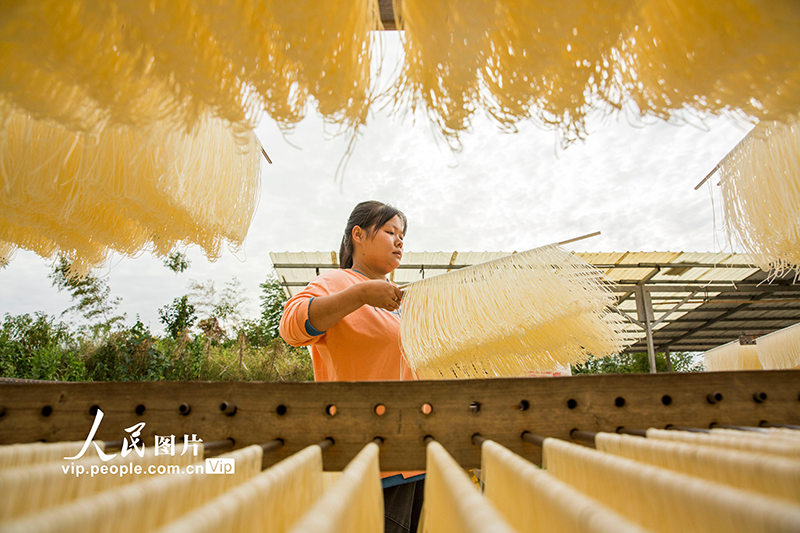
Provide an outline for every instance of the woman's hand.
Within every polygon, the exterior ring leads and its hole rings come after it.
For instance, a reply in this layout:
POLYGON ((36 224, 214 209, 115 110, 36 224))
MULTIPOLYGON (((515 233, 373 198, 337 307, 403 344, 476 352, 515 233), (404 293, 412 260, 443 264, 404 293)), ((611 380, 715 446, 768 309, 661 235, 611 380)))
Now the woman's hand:
POLYGON ((311 325, 319 331, 326 331, 348 315, 364 305, 368 305, 393 311, 399 308, 403 295, 399 288, 385 280, 368 280, 348 287, 341 292, 313 299, 310 304, 308 312, 311 325))
POLYGON ((360 289, 361 297, 363 304, 381 308, 390 311, 396 311, 400 306, 403 294, 397 286, 384 280, 371 280, 360 283, 354 286, 360 289))

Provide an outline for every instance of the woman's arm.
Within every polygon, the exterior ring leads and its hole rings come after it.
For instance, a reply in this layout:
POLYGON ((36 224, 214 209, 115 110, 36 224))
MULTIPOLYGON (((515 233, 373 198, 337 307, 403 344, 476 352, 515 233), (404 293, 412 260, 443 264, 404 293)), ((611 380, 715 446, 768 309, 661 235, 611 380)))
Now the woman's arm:
POLYGON ((309 307, 308 314, 310 324, 316 329, 325 332, 345 317, 365 305, 369 305, 393 311, 399 307, 402 297, 402 293, 398 287, 384 280, 370 280, 353 285, 337 293, 326 296, 314 298, 309 307))

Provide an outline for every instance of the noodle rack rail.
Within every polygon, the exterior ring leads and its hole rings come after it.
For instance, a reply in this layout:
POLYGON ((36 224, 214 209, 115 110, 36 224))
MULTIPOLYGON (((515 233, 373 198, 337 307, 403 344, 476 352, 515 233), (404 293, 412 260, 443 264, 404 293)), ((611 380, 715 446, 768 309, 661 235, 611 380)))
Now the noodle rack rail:
POLYGON ((463 468, 480 468, 482 439, 488 438, 533 461, 541 463, 541 449, 533 436, 587 442, 595 432, 626 432, 651 428, 704 428, 715 427, 800 426, 800 370, 643 375, 604 375, 540 378, 397 382, 265 383, 139 382, 122 383, 10 382, 0 383, 0 444, 85 440, 99 407, 105 415, 94 438, 114 442, 126 435, 122 429, 144 421, 141 438, 150 447, 155 435, 194 434, 220 451, 261 443, 265 447, 264 466, 275 463, 314 443, 325 442, 324 468, 340 472, 365 444, 380 438, 380 467, 384 471, 425 469, 425 441, 431 437, 443 446, 463 468))

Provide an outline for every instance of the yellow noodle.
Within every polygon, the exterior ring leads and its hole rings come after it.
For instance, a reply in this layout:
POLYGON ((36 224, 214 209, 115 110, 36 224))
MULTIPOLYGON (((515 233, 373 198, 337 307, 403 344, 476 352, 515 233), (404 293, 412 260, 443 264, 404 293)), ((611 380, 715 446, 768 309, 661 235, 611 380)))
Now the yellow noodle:
POLYGON ((249 132, 263 109, 284 128, 290 128, 304 116, 310 97, 326 120, 354 128, 366 122, 366 112, 372 100, 370 82, 370 31, 380 28, 377 0, 351 3, 344 8, 338 3, 322 3, 305 0, 287 4, 273 0, 155 0, 148 2, 85 0, 21 0, 5 11, 0 27, 0 93, 37 118, 52 118, 72 128, 95 132, 102 123, 146 126, 154 122, 165 122, 170 128, 192 131, 209 113, 232 124, 235 132, 249 132))
POLYGON ((547 246, 487 263, 433 277, 408 285, 405 293, 401 334, 404 355, 410 366, 423 378, 479 378, 499 376, 525 376, 531 371, 547 371, 558 364, 582 363, 591 356, 602 357, 621 351, 625 344, 622 319, 608 310, 616 298, 602 281, 602 275, 576 256, 557 246, 547 246))
POLYGON ((345 468, 342 475, 329 490, 324 493, 291 529, 292 533, 371 533, 383 531, 384 521, 383 495, 380 478, 379 455, 380 448, 374 443, 369 443, 359 453, 345 468))
POLYGON ((423 513, 419 531, 426 533, 446 532, 451 533, 511 533, 515 531, 489 501, 483 498, 479 490, 466 473, 438 442, 434 441, 427 445, 425 491, 423 513))
POLYGON ((787 124, 771 122, 762 122, 726 156, 720 165, 719 173, 723 199, 726 229, 731 239, 752 256, 754 263, 764 270, 780 273, 788 269, 800 269, 800 156, 800 123, 794 121, 787 124))
POLYGON ((630 16, 624 38, 615 48, 616 74, 639 114, 681 121, 691 112, 707 115, 743 115, 751 119, 788 120, 800 110, 800 35, 796 30, 800 21, 800 3, 780 0, 737 0, 721 2, 714 0, 647 0, 630 16))
POLYGON ((555 439, 549 438, 544 441, 543 459, 548 472, 645 528, 661 533, 684 533, 688 531, 701 531, 705 533, 743 533, 790 532, 800 530, 800 507, 782 501, 645 464, 555 439))
POLYGON ((751 435, 747 432, 740 432, 733 436, 729 435, 711 434, 670 430, 662 430, 650 428, 646 431, 649 438, 692 443, 751 452, 761 453, 795 459, 800 459, 800 442, 788 442, 784 439, 765 439, 757 435, 751 435))
MULTIPOLYGON (((76 442, 34 443, 0 445, 0 470, 16 468, 57 461, 63 461, 64 457, 72 457, 77 455, 84 445, 84 441, 76 442)), ((97 456, 94 446, 88 446, 85 457, 97 456)), ((101 441, 93 441, 99 446, 101 450, 105 451, 105 443, 101 441)))
POLYGON ((206 118, 192 135, 155 129, 107 128, 98 135, 83 135, 15 113, 0 136, 0 242, 29 249, 46 257, 60 253, 70 258, 78 272, 103 264, 111 250, 130 256, 149 246, 158 254, 165 255, 180 243, 199 245, 211 260, 218 258, 223 239, 235 248, 242 244, 253 216, 258 197, 260 176, 260 145, 251 131, 246 145, 235 139, 228 125, 218 119, 206 118))
POLYGON ((482 445, 482 478, 485 484, 484 495, 516 530, 532 533, 558 532, 563 533, 625 533, 644 532, 645 530, 591 498, 576 490, 535 465, 496 443, 487 440, 482 445))
MULTIPOLYGON (((111 490, 65 505, 3 525, 1 530, 5 533, 104 533, 111 530, 117 533, 139 533, 143 531, 151 531, 178 518, 257 475, 260 471, 263 453, 261 446, 251 446, 219 456, 235 460, 235 472, 231 474, 182 474, 152 476, 144 481, 111 490)), ((202 466, 202 462, 194 466, 202 466)))
POLYGON ((758 347, 758 355, 762 366, 766 369, 783 369, 800 368, 800 323, 755 339, 758 347))
POLYGON ((709 350, 704 353, 704 367, 706 371, 754 370, 760 370, 762 367, 759 361, 758 350, 755 345, 741 345, 738 340, 731 342, 709 350))
POLYGON ((709 446, 605 433, 598 433, 595 440, 597 450, 723 484, 787 500, 796 504, 800 503, 800 461, 763 454, 721 449, 709 446))
MULTIPOLYGON (((143 456, 139 457, 138 452, 132 452, 124 458, 120 453, 105 463, 97 457, 92 457, 75 461, 75 466, 82 465, 88 473, 91 466, 132 465, 142 465, 143 470, 141 474, 131 473, 124 475, 100 474, 92 476, 87 473, 77 476, 69 470, 65 473, 64 468, 70 467, 72 462, 49 463, 0 471, 0 492, 4 495, 0 500, 0 523, 24 516, 93 495, 97 493, 140 481, 147 478, 147 465, 177 465, 182 468, 198 459, 188 453, 184 455, 155 455, 154 448, 146 448, 143 456)), ((200 445, 198 455, 202 457, 202 445, 200 445)))

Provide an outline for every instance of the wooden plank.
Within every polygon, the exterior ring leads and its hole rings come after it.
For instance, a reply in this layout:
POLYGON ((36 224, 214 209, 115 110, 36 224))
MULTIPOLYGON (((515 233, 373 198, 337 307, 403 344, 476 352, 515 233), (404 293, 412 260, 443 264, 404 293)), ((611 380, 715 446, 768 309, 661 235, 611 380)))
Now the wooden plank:
POLYGON ((329 436, 337 443, 323 453, 326 470, 341 470, 363 445, 378 435, 384 439, 380 459, 383 470, 408 470, 425 469, 424 436, 433 435, 464 468, 480 467, 480 450, 470 439, 475 432, 494 440, 531 459, 540 461, 540 449, 521 440, 522 431, 569 440, 570 430, 614 431, 619 427, 640 429, 670 425, 708 428, 711 424, 755 426, 761 422, 800 425, 800 370, 686 374, 618 375, 408 382, 262 383, 128 382, 0 384, 0 443, 76 440, 85 440, 93 423, 92 406, 98 406, 105 414, 96 438, 121 441, 127 434, 124 429, 145 421, 142 436, 146 446, 153 446, 154 435, 195 435, 207 442, 233 438, 237 448, 282 437, 287 445, 272 454, 274 462, 329 436), (232 417, 219 409, 223 401, 236 411, 232 417), (711 405, 706 396, 719 392, 724 398, 711 405), (420 410, 425 402, 434 408, 428 416, 420 410), (768 398, 756 403, 753 395, 762 391, 768 398), (182 403, 192 407, 188 416, 180 413, 182 403), (374 412, 377 404, 386 406, 382 417, 374 412), (325 412, 330 404, 338 409, 333 417, 325 412), (525 410, 518 409, 523 400, 529 407, 525 410))

